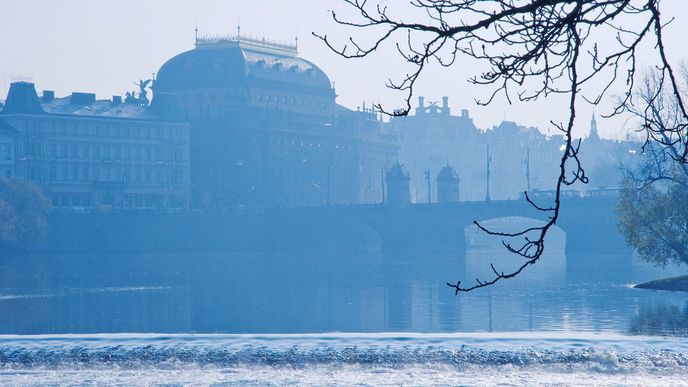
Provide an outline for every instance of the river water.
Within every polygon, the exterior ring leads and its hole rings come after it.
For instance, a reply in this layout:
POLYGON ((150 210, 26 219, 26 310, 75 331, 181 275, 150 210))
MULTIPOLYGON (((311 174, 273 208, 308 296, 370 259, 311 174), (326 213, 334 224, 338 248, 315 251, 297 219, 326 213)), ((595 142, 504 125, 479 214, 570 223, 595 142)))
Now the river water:
POLYGON ((467 385, 517 384, 684 384, 688 378, 688 298, 685 294, 632 289, 632 283, 681 274, 682 268, 654 268, 625 254, 597 256, 551 252, 520 278, 456 297, 445 282, 490 275, 489 262, 506 268, 519 262, 499 249, 475 248, 460 256, 453 252, 412 254, 283 252, 241 253, 156 253, 101 255, 45 255, 4 257, 0 269, 0 384, 86 385, 95 384, 146 385, 467 385))

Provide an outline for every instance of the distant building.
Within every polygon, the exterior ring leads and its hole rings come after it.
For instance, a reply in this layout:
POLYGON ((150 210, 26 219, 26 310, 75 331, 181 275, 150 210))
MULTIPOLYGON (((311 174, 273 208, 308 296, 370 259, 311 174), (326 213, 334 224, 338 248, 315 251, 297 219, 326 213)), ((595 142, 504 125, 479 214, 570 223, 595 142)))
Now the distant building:
POLYGON ((0 119, 0 178, 10 178, 14 177, 16 160, 15 155, 15 146, 17 134, 16 130, 2 119, 0 119))
MULTIPOLYGON (((440 200, 439 180, 435 180, 436 187, 427 187, 426 171, 436 174, 448 163, 456 166, 456 173, 462 180, 459 190, 460 200, 493 200, 516 199, 526 190, 539 191, 552 190, 557 182, 565 138, 560 135, 547 136, 536 128, 524 126, 506 120, 488 130, 481 130, 475 126, 467 110, 462 110, 460 115, 453 115, 446 97, 442 98, 442 102, 429 102, 423 97, 419 97, 414 116, 392 118, 388 125, 391 131, 397 134, 400 143, 399 160, 408 168, 413 201, 419 203, 440 200), (426 196, 436 192, 436 198, 426 196)), ((617 187, 622 177, 622 166, 632 165, 632 150, 637 148, 637 144, 630 142, 621 142, 600 138, 596 121, 593 116, 589 137, 581 141, 581 160, 591 183, 587 185, 576 185, 575 189, 617 187)))
POLYGON ((410 204, 410 196, 409 183, 410 179, 408 174, 400 163, 395 163, 386 174, 386 186, 387 188, 386 203, 391 205, 402 206, 410 204))
POLYGON ((249 205, 308 206, 313 205, 380 202, 382 195, 382 185, 379 179, 380 171, 388 168, 397 155, 396 138, 384 131, 376 113, 370 110, 352 111, 336 104, 336 93, 327 75, 313 63, 299 57, 296 46, 236 36, 217 38, 197 38, 195 48, 171 59, 161 67, 153 86, 154 94, 152 109, 160 116, 169 120, 189 122, 191 126, 191 174, 195 205, 201 207, 216 205, 228 206, 249 205))
POLYGON ((511 121, 504 121, 484 133, 485 139, 489 145, 490 169, 490 192, 492 199, 500 200, 507 199, 515 199, 530 186, 533 189, 552 189, 557 180, 559 163, 562 152, 559 148, 563 145, 558 138, 549 138, 536 128, 523 126, 511 121))
POLYGON ((590 182, 587 187, 577 187, 582 189, 589 188, 611 188, 620 187, 623 174, 625 169, 634 167, 638 161, 638 154, 640 153, 639 144, 627 141, 618 141, 601 138, 599 134, 597 122, 594 113, 590 122, 590 132, 587 138, 583 139, 581 145, 580 152, 586 174, 590 178, 590 182))
POLYGON ((437 203, 451 203, 460 201, 460 179, 453 168, 448 163, 440 172, 437 177, 437 203))
POLYGON ((452 115, 447 96, 441 99, 443 103, 429 102, 423 97, 419 97, 415 115, 404 117, 393 117, 388 125, 391 131, 397 133, 400 145, 399 159, 408 169, 411 180, 411 192, 415 194, 414 201, 419 203, 434 202, 436 198, 427 198, 428 193, 437 192, 437 188, 427 189, 426 170, 435 176, 447 162, 458 167, 457 173, 466 181, 479 181, 483 184, 463 184, 461 197, 467 200, 482 200, 485 196, 485 186, 484 181, 486 172, 485 157, 486 138, 474 124, 467 110, 462 110, 460 115, 452 115))
POLYGON ((0 160, 0 171, 7 175, 8 164, 13 176, 29 180, 40 186, 56 207, 75 207, 140 209, 188 208, 190 195, 189 174, 189 128, 187 124, 163 121, 155 117, 147 107, 131 103, 123 103, 119 97, 109 100, 96 100, 95 94, 76 93, 64 98, 55 98, 53 91, 45 91, 40 100, 32 83, 18 82, 12 84, 5 104, 0 113, 0 160))

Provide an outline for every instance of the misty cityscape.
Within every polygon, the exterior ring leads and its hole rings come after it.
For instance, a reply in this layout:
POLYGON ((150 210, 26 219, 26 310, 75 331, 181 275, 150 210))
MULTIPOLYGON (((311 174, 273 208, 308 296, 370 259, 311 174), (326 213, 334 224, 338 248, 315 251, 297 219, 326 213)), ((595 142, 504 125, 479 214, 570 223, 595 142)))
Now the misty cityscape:
MULTIPOLYGON (((688 292, 688 234, 683 200, 688 198, 688 141, 683 97, 688 89, 688 72, 648 39, 683 30, 660 22, 659 0, 601 2, 459 1, 380 2, 334 1, 316 22, 311 10, 302 12, 314 30, 290 36, 278 26, 256 35, 240 22, 206 34, 198 22, 185 33, 194 39, 152 67, 134 51, 118 53, 139 76, 120 85, 121 93, 108 93, 106 70, 86 89, 77 71, 72 91, 64 91, 63 79, 6 74, 0 101, 0 385, 577 385, 587 377, 590 385, 682 385, 687 372, 688 292), (395 102, 371 93, 371 74, 358 74, 374 56, 382 54, 387 88, 401 97, 395 102), (466 79, 472 88, 432 82, 440 71, 466 79), (643 73, 635 58, 658 51, 660 59, 643 73), (610 30, 618 34, 617 46, 606 47, 610 30), (478 68, 463 59, 485 63, 478 68)), ((163 12, 217 13, 221 5, 171 5, 163 12)), ((80 49, 79 55, 96 57, 109 48, 101 43, 80 49)), ((45 62, 49 57, 34 51, 30 61, 45 62)), ((242 13, 261 7, 241 1, 242 13)), ((0 65, 16 72, 10 59, 0 65)), ((100 18, 84 7, 85 18, 100 18)), ((168 29, 163 19, 149 22, 168 29)), ((281 3, 272 12, 293 8, 281 3)))

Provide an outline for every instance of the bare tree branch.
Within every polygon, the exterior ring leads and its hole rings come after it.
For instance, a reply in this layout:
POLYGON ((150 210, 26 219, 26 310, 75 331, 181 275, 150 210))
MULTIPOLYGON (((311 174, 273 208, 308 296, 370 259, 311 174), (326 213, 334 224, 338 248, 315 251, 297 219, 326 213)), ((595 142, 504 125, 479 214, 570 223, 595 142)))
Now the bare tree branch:
MULTIPOLYGON (((574 140, 572 132, 576 119, 576 109, 580 102, 598 104, 614 84, 624 82, 625 91, 610 115, 626 113, 633 104, 636 73, 636 58, 639 46, 653 35, 660 66, 662 85, 667 77, 682 120, 677 125, 660 127, 650 108, 643 111, 647 141, 655 141, 677 149, 670 157, 684 164, 688 158, 687 129, 688 119, 674 71, 665 52, 662 33, 666 23, 662 21, 658 0, 411 0, 407 3, 383 6, 381 1, 343 0, 355 16, 344 18, 332 11, 333 21, 356 31, 366 31, 365 38, 350 38, 343 44, 335 42, 326 35, 313 34, 337 54, 350 59, 365 58, 390 45, 395 48, 402 62, 414 68, 396 81, 390 80, 386 86, 405 95, 403 108, 390 110, 378 105, 379 111, 395 116, 409 114, 416 84, 432 63, 447 67, 453 66, 459 57, 469 58, 484 63, 486 70, 469 78, 469 82, 489 89, 486 99, 476 99, 476 103, 486 106, 502 95, 509 104, 515 100, 532 101, 558 94, 568 95, 569 104, 568 117, 560 123, 550 123, 564 134, 565 141, 553 203, 548 206, 537 205, 526 195, 526 201, 536 210, 545 214, 545 225, 511 233, 495 232, 475 223, 481 230, 489 234, 505 238, 522 238, 518 247, 503 241, 507 250, 524 258, 523 264, 516 269, 506 273, 491 266, 494 276, 489 280, 476 279, 474 286, 447 283, 457 294, 492 285, 501 280, 512 278, 541 259, 548 231, 556 224, 560 214, 562 188, 577 183, 588 183, 580 157, 581 143, 574 140), (427 23, 408 22, 393 14, 404 5, 420 11, 427 23), (602 50, 595 41, 601 34, 605 37, 614 36, 614 44, 602 50), (591 95, 584 95, 584 88, 596 88, 591 95)), ((649 105, 657 101, 660 94, 652 94, 644 101, 649 105)))

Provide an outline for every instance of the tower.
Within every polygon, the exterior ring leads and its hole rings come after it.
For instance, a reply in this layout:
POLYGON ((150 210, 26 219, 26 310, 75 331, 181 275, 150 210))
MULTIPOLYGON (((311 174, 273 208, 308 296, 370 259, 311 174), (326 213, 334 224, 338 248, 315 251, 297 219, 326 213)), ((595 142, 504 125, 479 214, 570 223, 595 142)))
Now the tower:
POLYGON ((590 126, 590 133, 588 139, 591 140, 599 140, 600 138, 598 132, 597 124, 596 119, 594 112, 593 113, 590 126))
POLYGON ((453 168, 447 163, 440 172, 437 177, 437 203, 454 203, 460 201, 460 194, 459 190, 460 186, 460 178, 453 168))
POLYGON ((5 105, 2 113, 6 114, 10 113, 29 114, 42 114, 43 110, 34 85, 35 84, 27 82, 22 81, 12 83, 10 87, 5 105))
POLYGON ((396 162, 386 174, 387 200, 388 204, 400 206, 408 205, 410 202, 410 190, 409 186, 410 178, 408 173, 406 172, 401 164, 396 162))

